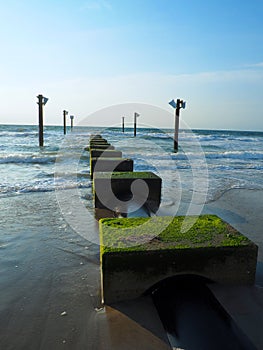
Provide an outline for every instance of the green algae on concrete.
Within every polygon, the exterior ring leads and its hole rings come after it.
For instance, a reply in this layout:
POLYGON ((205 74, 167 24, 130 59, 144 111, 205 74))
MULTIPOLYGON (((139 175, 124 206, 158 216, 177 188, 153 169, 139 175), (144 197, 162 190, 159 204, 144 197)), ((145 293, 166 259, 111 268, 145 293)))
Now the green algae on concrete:
POLYGON ((90 157, 93 158, 97 158, 102 156, 104 158, 121 158, 122 156, 122 152, 120 151, 114 150, 92 149, 90 151, 90 157))
POLYGON ((132 172, 128 172, 124 171, 126 172, 118 172, 111 174, 107 172, 100 172, 97 176, 97 178, 105 178, 103 179, 110 178, 115 180, 128 179, 128 178, 135 179, 160 179, 159 176, 151 172, 146 171, 144 172, 137 172, 139 171, 132 172))
POLYGON ((115 148, 115 147, 109 144, 96 144, 98 143, 91 145, 88 147, 84 149, 88 151, 89 151, 93 149, 108 150, 106 149, 110 150, 114 150, 115 148))
POLYGON ((90 139, 101 138, 102 137, 101 134, 91 134, 90 137, 90 139))
POLYGON ((102 145, 108 144, 110 143, 106 140, 100 139, 102 140, 96 140, 90 141, 89 145, 97 145, 95 144, 102 145))
POLYGON ((254 284, 257 256, 257 246, 251 241, 231 226, 216 216, 212 215, 202 215, 198 217, 168 217, 103 219, 99 221, 100 229, 100 247, 102 286, 105 304, 137 297, 163 279, 180 274, 196 274, 220 283, 229 284, 254 284), (187 232, 181 232, 182 225, 185 220, 194 223, 187 232))
POLYGON ((92 179, 93 177, 93 173, 94 171, 99 172, 110 172, 108 173, 117 172, 125 172, 123 171, 132 172, 133 170, 133 161, 132 159, 124 158, 106 158, 101 157, 97 158, 91 158, 90 167, 90 174, 92 179))
POLYGON ((239 246, 246 245, 250 242, 248 238, 241 234, 231 226, 215 215, 202 215, 198 217, 190 217, 180 216, 171 218, 171 217, 135 218, 102 219, 100 222, 101 232, 101 241, 103 252, 127 251, 141 251, 159 249, 177 249, 196 248, 211 247, 234 246, 239 246), (181 229, 184 220, 191 220, 194 218, 196 221, 193 226, 186 232, 182 232, 181 229), (154 237, 144 244, 134 245, 130 246, 129 239, 133 242, 137 238, 139 242, 142 237, 146 237, 150 231, 149 238, 154 237), (157 234, 163 226, 164 228, 160 234, 157 234))

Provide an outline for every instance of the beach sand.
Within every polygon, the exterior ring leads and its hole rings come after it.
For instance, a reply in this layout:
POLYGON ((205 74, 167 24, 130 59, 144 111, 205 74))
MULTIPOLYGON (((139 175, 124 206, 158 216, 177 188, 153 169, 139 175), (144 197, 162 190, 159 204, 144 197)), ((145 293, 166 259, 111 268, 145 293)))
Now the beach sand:
POLYGON ((255 286, 250 287, 238 286, 229 287, 217 285, 211 285, 210 287, 214 294, 227 311, 233 318, 237 324, 251 340, 257 349, 263 349, 263 238, 263 222, 262 218, 263 208, 263 190, 257 190, 233 189, 223 194, 224 195, 215 202, 208 205, 206 209, 216 214, 224 219, 258 245, 258 259, 255 286))
MULTIPOLYGON (((19 196, 13 200, 12 204, 17 210, 17 221, 14 230, 20 225, 20 231, 6 242, 1 242, 1 262, 0 345, 1 349, 49 350, 58 349, 80 350, 85 349, 121 349, 164 350, 170 348, 165 331, 150 297, 142 297, 135 300, 119 303, 99 309, 99 293, 100 283, 98 246, 90 243, 69 228, 64 233, 56 232, 57 221, 61 220, 55 199, 51 194, 41 194, 41 201, 47 201, 47 211, 53 208, 53 215, 43 223, 37 205, 40 199, 40 194, 30 197, 30 204, 25 196, 19 196)), ((263 191, 234 189, 227 192, 215 202, 209 203, 204 207, 204 212, 215 213, 253 240, 259 247, 259 254, 256 285, 252 287, 211 285, 210 288, 225 308, 258 349, 263 349, 263 250, 261 220, 263 209, 263 191)), ((0 219, 4 224, 2 229, 10 230, 14 224, 6 221, 4 209, 0 213, 0 219)), ((7 198, 0 201, 3 208, 9 208, 7 198)))

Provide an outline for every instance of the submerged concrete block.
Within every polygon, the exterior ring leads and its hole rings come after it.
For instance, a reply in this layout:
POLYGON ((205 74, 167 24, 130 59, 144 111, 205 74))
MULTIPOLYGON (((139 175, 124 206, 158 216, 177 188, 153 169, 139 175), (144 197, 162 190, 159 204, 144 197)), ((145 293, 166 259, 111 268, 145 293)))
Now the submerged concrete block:
POLYGON ((97 158, 93 158, 91 159, 91 163, 90 172, 91 178, 93 177, 93 173, 94 171, 99 172, 132 172, 133 170, 133 161, 132 159, 122 158, 104 158, 101 157, 97 158))
POLYGON ((121 151, 113 150, 94 149, 93 149, 91 149, 90 152, 90 157, 92 158, 96 158, 100 157, 105 158, 120 158, 122 157, 122 153, 121 151))
POLYGON ((92 144, 89 146, 89 150, 95 149, 102 150, 114 150, 115 148, 115 147, 107 143, 108 144, 104 143, 106 144, 101 144, 95 143, 97 144, 92 144))
POLYGON ((103 301, 107 304, 118 301, 138 297, 162 280, 176 275, 191 274, 202 276, 219 283, 227 284, 250 285, 254 283, 258 248, 254 243, 215 215, 202 215, 198 217, 168 217, 104 219, 100 220, 100 253, 102 289, 103 301), (188 222, 189 230, 183 233, 181 229, 186 219, 188 222))
POLYGON ((100 138, 102 139, 90 140, 89 144, 91 145, 96 144, 105 144, 106 143, 107 145, 108 141, 105 139, 104 139, 100 138))
POLYGON ((115 210, 115 209, 121 213, 126 210, 126 202, 122 201, 123 197, 130 197, 134 202, 138 203, 137 208, 145 207, 152 212, 156 212, 159 207, 161 199, 161 187, 162 181, 160 177, 151 172, 95 172, 93 175, 94 180, 93 181, 94 194, 95 208, 115 210))
POLYGON ((101 138, 103 137, 99 134, 92 134, 91 136, 90 134, 90 139, 93 140, 97 138, 101 138))
POLYGON ((85 151, 90 151, 92 149, 101 149, 99 150, 104 149, 102 150, 109 149, 115 149, 110 143, 106 142, 91 142, 88 147, 85 147, 85 151))
POLYGON ((92 137, 91 137, 89 141, 90 145, 91 143, 102 142, 107 142, 107 140, 100 135, 96 135, 92 137))

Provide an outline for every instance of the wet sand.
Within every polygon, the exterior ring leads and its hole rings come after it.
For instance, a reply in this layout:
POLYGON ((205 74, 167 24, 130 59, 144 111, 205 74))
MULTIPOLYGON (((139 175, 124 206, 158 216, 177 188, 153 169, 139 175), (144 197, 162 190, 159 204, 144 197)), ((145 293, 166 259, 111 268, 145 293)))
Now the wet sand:
POLYGON ((150 298, 145 297, 129 302, 120 303, 114 307, 107 307, 103 310, 97 309, 100 305, 99 293, 100 289, 99 247, 89 242, 75 233, 63 219, 57 205, 55 195, 51 193, 41 193, 0 199, 1 208, 0 213, 1 230, 0 249, 1 257, 0 274, 0 349, 10 350, 63 349, 121 349, 136 349, 139 343, 141 349, 169 349, 164 330, 150 298))
POLYGON ((263 209, 263 191, 256 190, 232 189, 224 194, 220 199, 207 206, 207 209, 221 217, 257 244, 259 248, 258 255, 258 260, 255 286, 250 287, 240 286, 229 287, 217 285, 211 285, 210 287, 214 294, 227 311, 233 318, 239 326, 251 340, 258 349, 263 349, 263 225, 262 217, 263 209))
MULTIPOLYGON (((39 204, 40 194, 31 197, 21 196, 12 199, 12 208, 16 208, 16 223, 8 222, 5 210, 8 210, 8 199, 0 199, 1 208, 0 219, 6 234, 0 243, 1 262, 0 271, 1 296, 0 311, 0 349, 17 349, 33 350, 60 349, 133 349, 170 349, 167 336, 150 297, 144 297, 134 300, 115 304, 102 310, 96 309, 99 305, 99 289, 100 283, 98 246, 89 243, 83 238, 78 236, 68 227, 63 231, 57 232, 58 222, 64 224, 52 194, 41 194, 41 200, 48 203, 44 209, 48 213, 52 209, 49 220, 41 218, 40 211, 44 208, 39 204)), ((221 198, 205 207, 204 212, 215 213, 227 221, 259 245, 259 255, 256 285, 252 287, 230 287, 215 285, 210 287, 218 299, 258 349, 263 349, 263 257, 262 231, 261 227, 263 207, 263 191, 232 190, 225 193, 221 198)))

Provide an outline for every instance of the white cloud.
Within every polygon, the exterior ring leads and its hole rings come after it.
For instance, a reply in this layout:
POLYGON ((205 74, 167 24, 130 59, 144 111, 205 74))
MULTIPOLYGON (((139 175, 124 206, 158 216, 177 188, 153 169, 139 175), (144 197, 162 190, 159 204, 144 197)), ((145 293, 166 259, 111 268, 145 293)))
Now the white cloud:
MULTIPOLYGON (((208 72, 202 72, 194 74, 166 74, 153 72, 107 77, 84 77, 72 80, 54 81, 47 84, 38 84, 29 90, 24 87, 7 90, 5 86, 0 87, 0 91, 3 95, 3 102, 1 106, 2 116, 4 111, 10 115, 18 116, 17 110, 9 104, 14 95, 18 96, 16 103, 27 117, 29 123, 34 123, 37 116, 36 94, 41 93, 50 98, 45 108, 45 119, 47 124, 60 124, 63 109, 69 110, 70 113, 76 116, 76 123, 82 119, 105 107, 126 103, 145 103, 160 107, 172 113, 172 110, 168 104, 171 99, 181 98, 187 101, 187 107, 182 113, 182 118, 193 128, 249 129, 263 130, 261 103, 263 99, 263 69, 246 69, 244 70, 208 72)), ((139 122, 160 127, 173 127, 173 118, 167 117, 154 119, 150 116, 143 115, 139 122)), ((112 125, 120 121, 120 115, 114 117, 106 117, 100 120, 90 117, 90 125, 112 125)), ((132 121, 132 116, 130 112, 127 121, 132 121)))
POLYGON ((259 62, 257 63, 249 64, 245 65, 245 67, 254 68, 263 68, 263 62, 259 62))
MULTIPOLYGON (((189 125, 193 127, 208 128, 216 127, 220 128, 235 128, 234 124, 239 120, 237 128, 246 128, 247 117, 252 111, 256 121, 261 113, 260 104, 262 99, 263 83, 263 73, 252 70, 235 71, 202 72, 194 74, 170 75, 158 73, 142 73, 110 77, 84 78, 61 82, 45 87, 45 91, 49 91, 56 105, 62 104, 67 101, 65 108, 71 109, 73 114, 85 117, 98 110, 105 107, 129 102, 151 104, 172 111, 167 102, 174 98, 181 98, 187 100, 187 109, 182 112, 183 116, 189 125)), ((170 127, 173 122, 168 118, 153 121, 156 126, 170 127)), ((98 124, 102 125, 108 120, 104 119, 99 121, 91 118, 90 121, 92 125, 98 124)), ((109 118, 108 122, 114 124, 120 118, 116 116, 116 120, 109 118)), ((143 122, 150 124, 152 121, 150 117, 143 122)))

